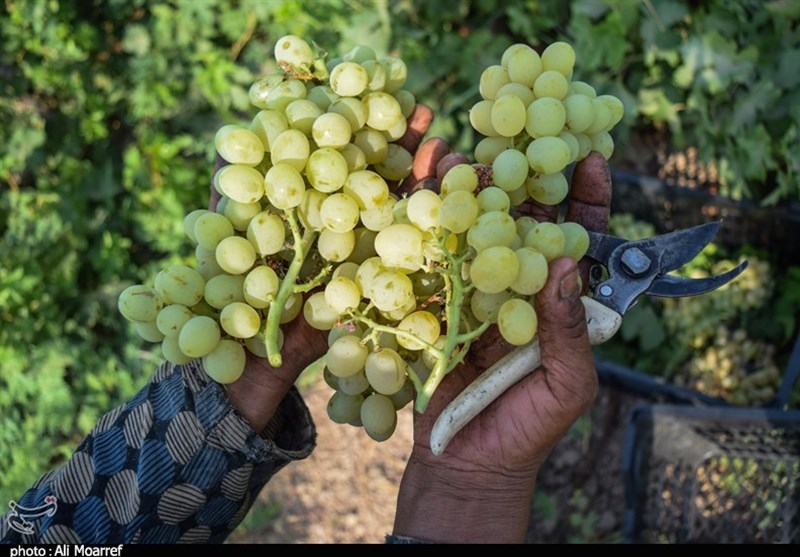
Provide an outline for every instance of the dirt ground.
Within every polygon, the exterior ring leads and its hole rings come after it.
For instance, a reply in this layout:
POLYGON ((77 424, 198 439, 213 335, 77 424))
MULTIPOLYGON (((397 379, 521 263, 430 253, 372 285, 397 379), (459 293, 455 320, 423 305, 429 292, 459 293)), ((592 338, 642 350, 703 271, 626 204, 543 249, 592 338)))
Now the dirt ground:
MULTIPOLYGON (((411 449, 412 414, 410 406, 401 411, 396 434, 381 445, 372 441, 360 429, 331 422, 324 411, 331 389, 321 380, 302 390, 318 427, 318 446, 309 459, 286 467, 266 486, 250 515, 232 541, 255 543, 382 543, 385 535, 391 532, 399 483, 411 449)), ((528 538, 529 543, 620 541, 624 506, 620 467, 624 426, 633 400, 602 388, 591 413, 582 419, 554 450, 539 476, 528 538)))

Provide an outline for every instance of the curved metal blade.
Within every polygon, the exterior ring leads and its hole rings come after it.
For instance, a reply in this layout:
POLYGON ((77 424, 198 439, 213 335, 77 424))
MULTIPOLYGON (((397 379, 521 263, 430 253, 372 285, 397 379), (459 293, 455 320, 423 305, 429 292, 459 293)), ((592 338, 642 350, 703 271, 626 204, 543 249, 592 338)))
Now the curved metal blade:
POLYGON ((715 221, 682 230, 627 244, 625 248, 638 247, 642 249, 653 249, 660 253, 659 264, 659 273, 664 274, 676 270, 695 258, 715 237, 721 225, 721 221, 715 221))
POLYGON ((646 294, 661 297, 680 297, 698 295, 714 290, 726 284, 736 278, 748 265, 748 261, 744 261, 736 267, 720 275, 711 277, 698 279, 686 278, 673 275, 669 275, 663 276, 655 280, 650 287, 646 290, 646 294))

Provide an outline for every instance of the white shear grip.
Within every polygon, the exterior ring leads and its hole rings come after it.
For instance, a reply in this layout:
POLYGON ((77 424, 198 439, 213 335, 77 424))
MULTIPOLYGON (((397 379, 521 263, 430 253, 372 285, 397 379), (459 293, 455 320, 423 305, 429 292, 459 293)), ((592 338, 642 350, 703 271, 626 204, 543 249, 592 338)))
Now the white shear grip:
MULTIPOLYGON (((537 337, 532 342, 515 350, 502 358, 465 388, 443 411, 436 421, 432 430, 430 441, 432 452, 437 455, 442 454, 452 438, 468 423, 510 387, 541 365, 541 353, 537 337)), ((616 334, 622 322, 622 316, 598 302, 586 297, 582 297, 586 315, 589 340, 592 345, 600 344, 608 340, 616 334)))

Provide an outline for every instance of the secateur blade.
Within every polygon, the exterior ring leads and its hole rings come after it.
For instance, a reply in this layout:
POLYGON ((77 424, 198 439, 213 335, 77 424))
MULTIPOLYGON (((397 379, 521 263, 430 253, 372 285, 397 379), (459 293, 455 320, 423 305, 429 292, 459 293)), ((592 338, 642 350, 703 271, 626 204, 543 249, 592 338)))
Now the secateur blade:
MULTIPOLYGON (((606 266, 609 276, 608 280, 596 286, 594 299, 620 314, 624 314, 642 293, 649 292, 654 283, 693 259, 712 241, 720 227, 721 222, 711 222, 702 225, 642 240, 628 241, 595 233, 590 233, 590 246, 586 254, 606 266)), ((680 289, 679 281, 669 281, 662 289, 668 293, 670 283, 676 291, 680 289)), ((706 283, 707 291, 724 283, 706 283)), ((687 292, 694 292, 693 288, 686 285, 687 292)))
POLYGON ((660 297, 679 297, 692 296, 706 293, 721 287, 736 278, 748 265, 748 261, 743 261, 736 267, 722 274, 710 277, 702 278, 686 278, 673 275, 666 275, 655 280, 645 294, 660 297))

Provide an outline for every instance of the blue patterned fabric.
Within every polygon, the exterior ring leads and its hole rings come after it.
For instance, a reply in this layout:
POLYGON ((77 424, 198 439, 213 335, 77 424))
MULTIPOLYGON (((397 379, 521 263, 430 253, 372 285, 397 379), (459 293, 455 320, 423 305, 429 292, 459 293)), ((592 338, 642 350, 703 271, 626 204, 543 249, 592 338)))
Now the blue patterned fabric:
POLYGON ((42 476, 0 520, 0 541, 7 543, 221 543, 242 520, 267 480, 289 462, 307 457, 315 445, 315 430, 310 414, 296 389, 291 390, 263 434, 255 433, 230 405, 221 386, 209 379, 197 361, 179 367, 164 363, 150 383, 124 405, 104 415, 65 465, 42 476))

